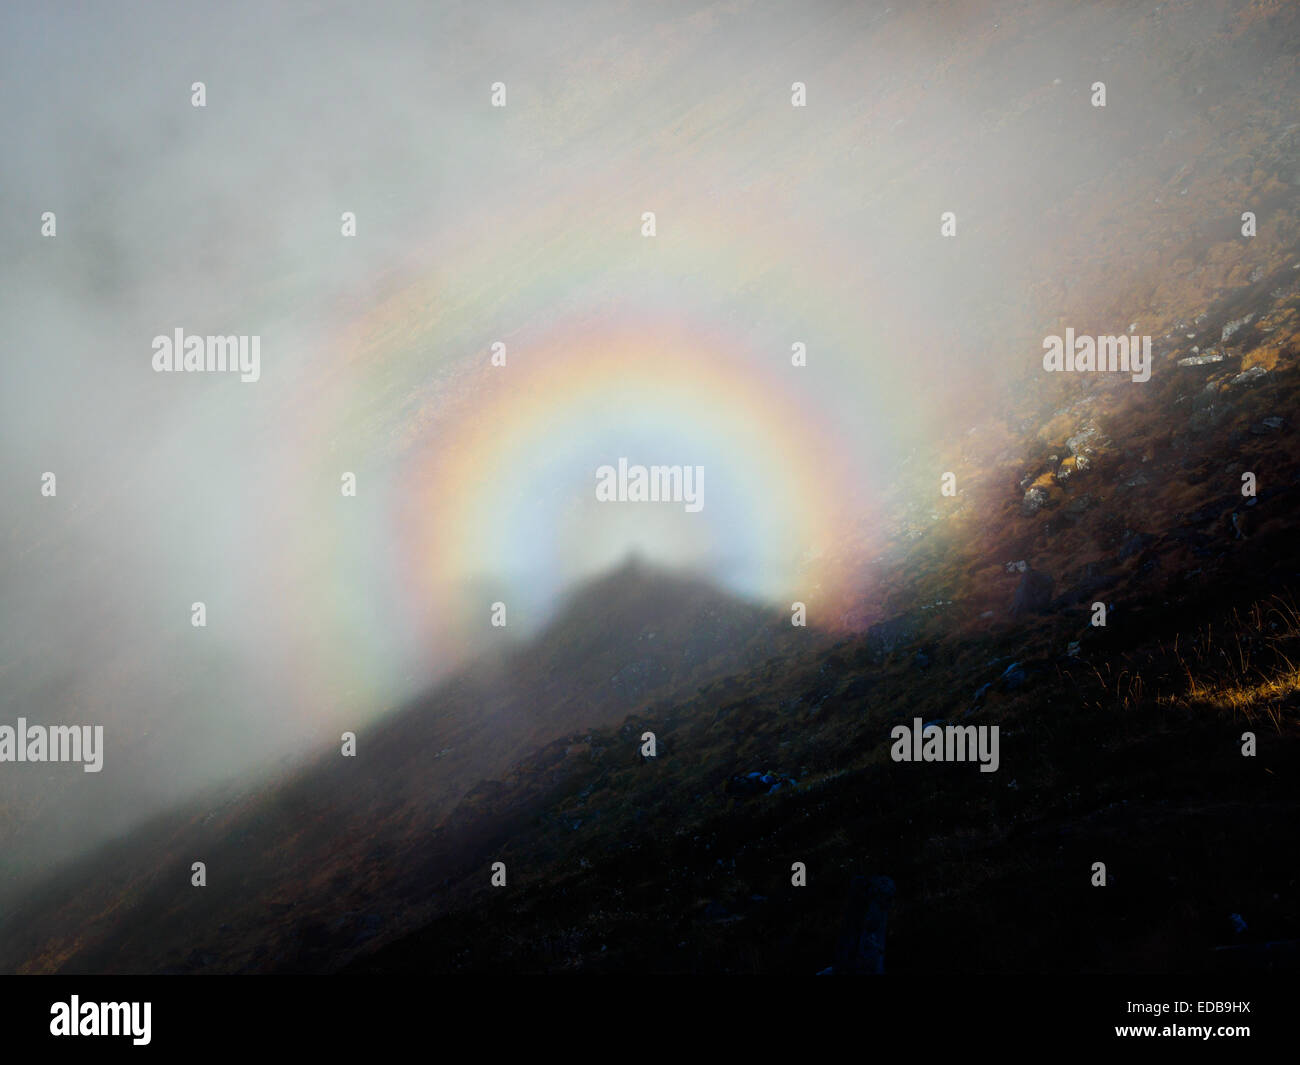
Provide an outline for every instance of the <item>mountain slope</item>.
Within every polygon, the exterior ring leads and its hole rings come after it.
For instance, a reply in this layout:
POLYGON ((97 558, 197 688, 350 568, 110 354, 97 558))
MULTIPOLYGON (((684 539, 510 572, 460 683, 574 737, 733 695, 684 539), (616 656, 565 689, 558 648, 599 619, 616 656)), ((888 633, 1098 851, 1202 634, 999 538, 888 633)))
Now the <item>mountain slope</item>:
MULTIPOLYGON (((154 822, 66 870, 28 905, 6 916, 0 968, 30 971, 149 971, 161 968, 256 968, 284 960, 300 932, 382 907, 386 924, 421 912, 435 875, 421 852, 439 822, 477 783, 502 776, 524 754, 569 732, 621 722, 629 713, 657 702, 667 706, 693 695, 700 684, 794 649, 824 646, 827 638, 789 624, 788 615, 737 601, 702 582, 632 562, 578 590, 536 640, 477 663, 408 707, 359 734, 355 759, 329 750, 282 785, 256 786, 154 822), (208 887, 189 888, 190 864, 199 859, 207 864, 208 887)), ((363 932, 378 934, 372 917, 363 932)))

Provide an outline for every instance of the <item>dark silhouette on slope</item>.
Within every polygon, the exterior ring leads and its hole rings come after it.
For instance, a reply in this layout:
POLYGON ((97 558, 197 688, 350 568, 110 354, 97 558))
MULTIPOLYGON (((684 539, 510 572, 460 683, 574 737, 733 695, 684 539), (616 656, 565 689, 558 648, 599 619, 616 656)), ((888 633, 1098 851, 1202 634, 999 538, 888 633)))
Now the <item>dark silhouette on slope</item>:
POLYGON ((735 599, 703 581, 633 561, 577 589, 535 640, 485 658, 358 735, 356 758, 344 758, 335 746, 284 783, 254 789, 214 807, 201 802, 176 815, 163 817, 68 868, 5 922, 0 968, 130 971, 215 966, 234 968, 282 962, 289 956, 276 950, 306 927, 308 940, 335 941, 322 931, 337 925, 360 944, 391 928, 391 913, 408 906, 417 914, 430 896, 428 841, 441 821, 461 800, 492 793, 515 761, 559 737, 621 722, 632 712, 682 702, 706 683, 780 655, 825 645, 828 639, 812 630, 792 627, 786 614, 735 599), (207 864, 208 887, 189 887, 190 864, 199 859, 207 864), (387 914, 381 923, 372 911, 381 901, 387 914))

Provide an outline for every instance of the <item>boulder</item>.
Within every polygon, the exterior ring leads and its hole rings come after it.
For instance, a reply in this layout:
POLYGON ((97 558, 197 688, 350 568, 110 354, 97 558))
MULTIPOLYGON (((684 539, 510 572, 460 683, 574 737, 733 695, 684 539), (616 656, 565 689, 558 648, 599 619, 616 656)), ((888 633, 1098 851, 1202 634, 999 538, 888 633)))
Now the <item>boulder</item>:
POLYGON ((749 773, 732 776, 725 785, 725 793, 742 798, 747 798, 765 794, 770 794, 784 787, 793 787, 797 784, 793 779, 770 771, 754 771, 749 773))
POLYGON ((1258 382, 1269 374, 1265 367, 1257 365, 1235 376, 1228 382, 1228 386, 1234 388, 1247 386, 1258 382))
POLYGON ((1242 318, 1226 323, 1222 330, 1220 343, 1224 343, 1228 341, 1230 337, 1237 333, 1245 326, 1251 323, 1255 317, 1252 313, 1242 318))
POLYGON ((1066 446, 1072 456, 1077 457, 1081 454, 1089 454, 1102 444, 1102 432, 1096 424, 1087 424, 1067 440, 1066 446))
POLYGON ((1003 691, 1013 691, 1020 687, 1027 680, 1027 674, 1022 664, 1014 661, 1003 673, 999 679, 1003 691))
POLYGON ((1050 605, 1055 582, 1051 576, 1040 571, 1029 569, 1021 576, 1015 591, 1011 612, 1015 617, 1045 611, 1050 605))
POLYGON ((1049 501, 1049 496, 1045 489, 1038 486, 1033 486, 1026 491, 1022 502, 1022 513, 1029 517, 1035 514, 1049 501))

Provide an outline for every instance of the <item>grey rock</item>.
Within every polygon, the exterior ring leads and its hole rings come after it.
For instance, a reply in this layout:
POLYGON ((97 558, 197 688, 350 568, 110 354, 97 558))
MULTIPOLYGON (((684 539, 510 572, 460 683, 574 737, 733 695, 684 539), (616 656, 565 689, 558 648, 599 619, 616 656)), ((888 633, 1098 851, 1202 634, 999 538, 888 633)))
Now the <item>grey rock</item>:
POLYGON ((1018 662, 1013 662, 1000 676, 999 681, 1004 691, 1012 691, 1024 684, 1027 678, 1027 674, 1023 666, 1018 662))
POLYGON ((1256 383, 1268 374, 1268 371, 1262 366, 1257 365, 1235 376, 1228 382, 1228 386, 1232 388, 1246 386, 1256 383))
POLYGON ((1228 339, 1237 333, 1245 326, 1251 323, 1255 317, 1253 313, 1239 319, 1228 322, 1222 329, 1221 338, 1221 343, 1226 343, 1228 339))
POLYGON ((1022 503, 1022 513, 1028 516, 1036 514, 1049 500, 1048 493, 1041 487, 1035 486, 1026 490, 1022 503))
POLYGON ((1066 445, 1071 454, 1075 456, 1091 451, 1100 444, 1102 436, 1100 429, 1095 424, 1089 424, 1068 439, 1066 445))
POLYGON ((1051 575, 1031 569, 1022 575, 1013 597, 1012 614, 1016 616, 1044 611, 1049 607, 1055 582, 1051 575))

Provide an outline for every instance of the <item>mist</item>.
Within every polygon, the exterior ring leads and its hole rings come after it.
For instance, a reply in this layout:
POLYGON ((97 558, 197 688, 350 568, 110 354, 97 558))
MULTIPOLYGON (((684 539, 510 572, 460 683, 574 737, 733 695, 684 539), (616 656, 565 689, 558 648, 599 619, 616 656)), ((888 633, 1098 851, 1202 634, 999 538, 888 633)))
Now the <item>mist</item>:
POLYGON ((104 772, 84 775, 78 765, 0 766, 0 869, 10 888, 203 788, 284 767, 400 704, 491 644, 490 605, 509 604, 511 641, 535 633, 569 589, 634 553, 769 601, 845 592, 838 570, 818 567, 853 531, 887 524, 882 498, 905 457, 1016 407, 1055 324, 1124 331, 1108 314, 1118 294, 1147 291, 1168 247, 1104 220, 1186 186, 1177 209, 1195 216, 1197 137, 1246 135, 1219 108, 1224 84, 1243 97, 1270 55, 1234 55, 1229 69, 1200 68, 1206 94, 1177 74, 1208 13, 1171 17, 1162 54, 1134 54, 1124 21, 1160 17, 1156 6, 1049 4, 1001 24, 1010 4, 472 4, 8 4, 0 15, 0 313, 6 326, 0 418, 6 547, 0 569, 2 721, 104 725, 104 772), (705 506, 630 513, 596 503, 596 467, 622 459, 705 467, 705 506), (155 336, 259 336, 260 375, 154 372, 155 336), (1117 106, 1090 108, 1090 85, 1103 77, 1117 106), (607 388, 581 383, 618 349, 607 388), (957 241, 940 236, 944 211, 956 213, 957 241), (806 107, 792 107, 793 83, 806 85, 806 107))

